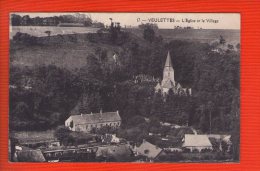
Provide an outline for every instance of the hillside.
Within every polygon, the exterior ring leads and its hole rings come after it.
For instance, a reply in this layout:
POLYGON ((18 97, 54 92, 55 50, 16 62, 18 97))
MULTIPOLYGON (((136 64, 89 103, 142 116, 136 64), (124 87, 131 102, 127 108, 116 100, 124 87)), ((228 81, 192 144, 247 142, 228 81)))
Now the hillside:
POLYGON ((36 66, 49 65, 51 64, 63 68, 71 69, 69 70, 80 68, 86 64, 86 57, 90 54, 97 54, 99 50, 103 51, 110 62, 113 60, 112 58, 115 53, 119 54, 124 52, 124 48, 125 44, 129 44, 131 42, 135 42, 142 46, 147 47, 149 46, 149 43, 135 35, 130 33, 124 33, 126 37, 121 38, 121 43, 111 43, 109 36, 106 34, 100 37, 97 33, 84 33, 82 34, 54 35, 55 36, 33 37, 35 42, 18 42, 10 39, 10 59, 11 65, 20 66, 30 66, 28 67, 36 66))
MULTIPOLYGON (((209 132, 209 119, 208 112, 212 113, 212 132, 229 132, 234 128, 230 123, 239 110, 238 100, 239 94, 240 52, 239 48, 230 47, 225 50, 218 49, 210 44, 197 41, 177 40, 167 42, 158 37, 158 32, 152 41, 143 38, 131 32, 119 32, 115 40, 111 39, 111 35, 107 33, 101 34, 97 33, 49 36, 36 38, 29 35, 19 34, 11 41, 10 52, 10 93, 10 129, 28 129, 32 128, 41 130, 62 124, 76 105, 82 113, 98 112, 102 107, 102 111, 119 111, 125 125, 136 122, 134 116, 153 117, 157 120, 181 125, 186 123, 200 129, 204 132, 209 132), (149 82, 134 80, 140 74, 148 77, 161 79, 168 50, 171 56, 176 81, 184 87, 192 88, 192 97, 182 97, 171 95, 165 104, 162 96, 154 93, 155 82, 149 82), (118 54, 118 60, 113 59, 114 53, 118 54)), ((228 46, 223 44, 219 46, 228 46)))

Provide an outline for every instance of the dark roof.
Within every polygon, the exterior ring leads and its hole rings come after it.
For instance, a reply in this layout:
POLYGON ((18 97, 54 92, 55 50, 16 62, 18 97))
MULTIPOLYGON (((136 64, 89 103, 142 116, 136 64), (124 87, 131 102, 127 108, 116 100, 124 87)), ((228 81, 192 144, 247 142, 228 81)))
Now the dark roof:
POLYGON ((96 155, 97 157, 101 157, 113 158, 117 161, 119 162, 128 161, 131 159, 132 153, 131 149, 125 144, 121 144, 123 145, 112 145, 103 147, 99 147, 97 152, 96 155))
POLYGON ((121 121, 121 118, 118 112, 107 112, 103 113, 99 113, 87 114, 76 115, 72 115, 70 116, 74 123, 75 124, 83 124, 87 123, 89 124, 94 123, 111 122, 121 121))

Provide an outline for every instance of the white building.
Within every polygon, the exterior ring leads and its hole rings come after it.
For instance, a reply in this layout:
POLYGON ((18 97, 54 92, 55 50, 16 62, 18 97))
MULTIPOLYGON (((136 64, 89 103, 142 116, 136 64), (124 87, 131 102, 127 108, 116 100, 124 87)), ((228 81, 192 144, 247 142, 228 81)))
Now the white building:
POLYGON ((185 134, 183 141, 183 143, 182 147, 183 147, 187 148, 191 150, 191 152, 196 149, 196 151, 197 149, 200 153, 202 149, 208 149, 213 150, 213 148, 211 142, 210 143, 209 139, 207 135, 190 134, 189 134, 185 134))
POLYGON ((71 115, 65 122, 65 126, 69 128, 70 130, 75 131, 89 132, 94 129, 99 129, 103 127, 105 127, 118 128, 121 124, 121 118, 118 111, 116 112, 108 112, 102 113, 102 111, 99 113, 84 114, 76 115, 71 115))

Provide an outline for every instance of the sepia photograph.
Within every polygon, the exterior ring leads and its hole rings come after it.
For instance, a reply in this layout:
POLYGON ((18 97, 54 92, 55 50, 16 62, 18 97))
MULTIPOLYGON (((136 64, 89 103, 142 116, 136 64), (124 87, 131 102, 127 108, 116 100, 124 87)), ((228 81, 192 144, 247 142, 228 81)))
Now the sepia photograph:
POLYGON ((86 12, 66 12, 36 13, 14 12, 9 14, 9 130, 8 149, 10 162, 120 162, 143 163, 240 163, 240 13, 118 13, 86 12))

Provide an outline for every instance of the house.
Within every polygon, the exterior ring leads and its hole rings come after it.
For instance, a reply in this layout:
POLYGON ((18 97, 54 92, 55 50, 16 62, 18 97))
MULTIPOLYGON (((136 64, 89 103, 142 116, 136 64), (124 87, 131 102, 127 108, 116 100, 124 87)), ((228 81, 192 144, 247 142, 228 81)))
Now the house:
POLYGON ((44 162, 46 161, 41 151, 42 150, 37 150, 27 149, 29 150, 24 150, 18 151, 16 152, 17 160, 17 161, 22 162, 44 162))
POLYGON ((207 135, 190 134, 185 134, 184 137, 182 147, 190 149, 191 152, 196 149, 196 151, 197 149, 200 153, 202 149, 208 149, 213 150, 212 145, 207 135))
POLYGON ((133 156, 132 150, 130 148, 127 144, 122 144, 118 145, 114 145, 102 146, 98 147, 98 149, 96 153, 96 157, 98 160, 107 161, 111 161, 122 162, 131 161, 133 156))
POLYGON ((174 71, 171 60, 170 54, 168 51, 168 53, 165 64, 163 72, 163 79, 161 83, 158 82, 158 83, 155 88, 155 92, 161 92, 163 95, 168 94, 168 93, 170 89, 172 90, 174 94, 181 95, 191 95, 191 88, 187 89, 188 88, 183 88, 179 83, 175 81, 174 75, 174 71))
POLYGON ((100 113, 83 114, 77 115, 71 115, 65 122, 65 126, 69 128, 70 130, 74 131, 91 132, 92 130, 96 130, 101 128, 104 127, 110 127, 115 129, 121 126, 121 118, 118 111, 114 112, 104 112, 104 114, 101 110, 100 113))
POLYGON ((135 151, 137 155, 139 155, 147 157, 148 160, 155 160, 160 156, 165 154, 165 152, 160 148, 155 145, 152 144, 145 140, 144 139, 142 143, 139 147, 135 147, 135 148, 134 152, 135 151))

